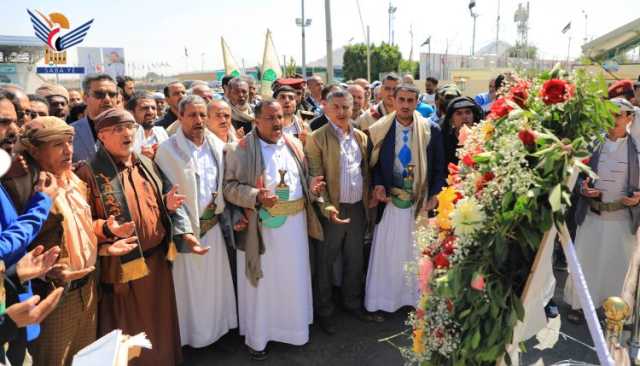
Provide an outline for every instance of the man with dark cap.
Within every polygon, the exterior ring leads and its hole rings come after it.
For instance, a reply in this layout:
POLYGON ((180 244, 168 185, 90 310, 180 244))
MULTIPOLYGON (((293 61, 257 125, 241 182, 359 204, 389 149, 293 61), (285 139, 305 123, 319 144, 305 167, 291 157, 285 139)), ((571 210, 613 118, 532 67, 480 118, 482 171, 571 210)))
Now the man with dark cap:
POLYGON ((446 115, 442 126, 442 131, 445 156, 445 168, 451 163, 458 164, 458 158, 455 153, 458 147, 458 136, 460 131, 463 126, 471 126, 479 122, 482 117, 482 111, 479 105, 470 97, 463 96, 455 98, 449 102, 446 115))
POLYGON ((286 132, 298 138, 304 144, 309 128, 308 124, 305 122, 295 113, 297 104, 296 97, 296 89, 286 85, 277 88, 273 94, 273 98, 282 106, 284 121, 283 128, 283 132, 286 132))
MULTIPOLYGON (((100 257, 102 297, 99 306, 99 323, 98 336, 102 336, 116 329, 120 329, 126 334, 135 334, 145 331, 154 348, 145 351, 132 363, 138 365, 157 365, 179 364, 182 360, 174 287, 171 271, 171 264, 177 254, 174 240, 187 249, 199 243, 193 235, 186 212, 181 206, 185 196, 178 194, 178 186, 172 186, 154 162, 133 151, 133 142, 136 125, 135 119, 128 111, 112 108, 100 114, 96 119, 95 125, 99 141, 99 148, 94 158, 78 167, 75 172, 87 185, 94 219, 106 219, 112 215, 120 225, 133 221, 137 247, 126 255, 100 257)), ((99 243, 99 250, 117 240, 121 236, 103 225, 99 243)))
POLYGON ((609 99, 618 98, 623 98, 630 102, 634 109, 634 118, 629 128, 630 134, 636 141, 640 141, 640 99, 638 98, 640 95, 640 82, 635 83, 631 80, 618 80, 609 87, 608 94, 609 99))
POLYGON ((279 89, 284 86, 292 88, 295 94, 295 108, 294 112, 297 117, 305 121, 313 119, 316 115, 313 111, 313 107, 308 102, 305 96, 306 83, 302 77, 295 77, 293 78, 285 78, 276 80, 272 86, 274 93, 279 89))
POLYGON ((58 117, 64 120, 68 117, 70 111, 69 106, 69 95, 67 90, 62 85, 54 84, 45 84, 36 90, 36 94, 46 98, 49 104, 49 115, 58 117))
POLYGON ((430 122, 440 125, 443 123, 447 109, 448 103, 453 99, 462 95, 462 94, 458 87, 454 83, 450 83, 441 86, 437 89, 435 97, 436 110, 427 120, 430 122))

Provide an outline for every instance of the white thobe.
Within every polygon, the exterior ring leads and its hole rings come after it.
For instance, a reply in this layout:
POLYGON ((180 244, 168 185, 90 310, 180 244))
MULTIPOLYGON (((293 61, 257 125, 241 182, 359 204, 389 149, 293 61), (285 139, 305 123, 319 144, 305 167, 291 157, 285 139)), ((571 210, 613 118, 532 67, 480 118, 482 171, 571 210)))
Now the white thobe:
MULTIPOLYGON (((419 296, 419 292, 415 276, 408 274, 405 270, 406 264, 415 261, 416 256, 415 243, 415 203, 411 208, 401 209, 389 202, 385 207, 382 218, 374 231, 371 253, 366 281, 365 298, 365 306, 368 311, 379 311, 394 312, 403 306, 416 306, 419 296)), ((400 179, 404 168, 398 159, 398 155, 404 143, 402 130, 407 129, 411 130, 413 126, 405 127, 396 121, 394 125, 396 138, 395 145, 394 180, 400 179)), ((407 145, 411 147, 412 134, 409 130, 407 145)), ((412 162, 416 161, 417 152, 412 151, 412 162)))
MULTIPOLYGON (((245 336, 245 343, 253 349, 259 351, 264 350, 269 340, 296 345, 303 345, 309 341, 309 326, 313 321, 312 295, 306 215, 303 211, 287 218, 286 222, 279 228, 260 227, 261 235, 265 248, 265 253, 261 255, 261 268, 264 276, 259 280, 257 287, 253 287, 245 275, 245 254, 241 251, 237 251, 238 295, 238 303, 240 322, 240 334, 245 336)), ((282 138, 277 144, 268 144, 261 141, 261 148, 265 169, 265 186, 273 192, 280 181, 279 169, 286 169, 285 181, 289 187, 291 200, 295 200, 303 197, 300 174, 293 156, 282 138)))
MULTIPOLYGON (((191 253, 179 253, 174 263, 173 272, 181 340, 182 345, 188 345, 194 347, 204 347, 213 343, 230 330, 237 327, 236 304, 229 260, 223 235, 219 224, 208 231, 200 240, 201 246, 210 248, 206 255, 199 255, 191 253)), ((197 197, 187 197, 198 201, 189 203, 194 207, 197 203, 198 212, 202 213, 211 201, 213 192, 218 192, 218 174, 224 174, 207 143, 197 147, 187 139, 188 153, 195 165, 197 197)), ((173 182, 183 185, 187 182, 173 182)))
POLYGON ((142 147, 149 147, 155 144, 159 144, 168 139, 168 135, 164 128, 157 126, 152 127, 152 132, 150 136, 145 136, 145 130, 140 125, 134 136, 134 151, 140 153, 142 147))
MULTIPOLYGON (((621 292, 625 276, 629 265, 629 261, 636 245, 636 236, 631 233, 631 219, 628 209, 609 212, 603 212, 599 215, 588 209, 584 222, 577 229, 575 242, 577 255, 580 264, 594 305, 598 308, 610 296, 618 296, 621 292)), ((598 174, 600 178, 595 181, 594 187, 602 191, 602 202, 609 202, 619 201, 626 193, 628 169, 628 152, 627 137, 613 141, 606 139, 600 155, 598 166, 598 174)), ((581 308, 578 295, 573 286, 572 277, 568 277, 565 287, 565 301, 575 309, 581 308)))

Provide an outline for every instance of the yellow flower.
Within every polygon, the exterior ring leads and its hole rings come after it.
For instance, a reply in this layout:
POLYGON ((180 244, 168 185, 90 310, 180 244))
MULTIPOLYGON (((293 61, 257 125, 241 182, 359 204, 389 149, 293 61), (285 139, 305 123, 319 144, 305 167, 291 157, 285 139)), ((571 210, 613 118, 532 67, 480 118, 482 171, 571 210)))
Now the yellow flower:
POLYGON ((472 198, 466 198, 459 202, 451 217, 455 233, 458 236, 462 236, 471 234, 481 227, 485 219, 485 215, 480 205, 472 198))
POLYGON ((484 139, 485 142, 489 140, 492 137, 495 130, 495 126, 490 121, 486 121, 482 126, 481 129, 484 139))
POLYGON ((413 333, 413 352, 417 354, 422 354, 424 351, 423 335, 424 331, 421 329, 415 329, 413 333))

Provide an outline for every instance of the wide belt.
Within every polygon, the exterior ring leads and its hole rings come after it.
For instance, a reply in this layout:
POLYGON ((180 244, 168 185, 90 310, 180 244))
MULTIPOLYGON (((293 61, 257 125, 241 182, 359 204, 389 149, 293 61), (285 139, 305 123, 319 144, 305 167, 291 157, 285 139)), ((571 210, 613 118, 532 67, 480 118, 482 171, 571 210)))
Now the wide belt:
POLYGON ((269 208, 265 208, 271 216, 290 216, 298 213, 304 210, 304 206, 305 202, 304 197, 297 200, 287 201, 278 200, 275 205, 269 208))
POLYGON ((593 200, 589 200, 590 206, 592 210, 596 211, 596 213, 605 212, 610 212, 622 210, 628 207, 623 204, 623 203, 619 201, 611 202, 601 202, 593 200))
POLYGON ((411 207, 415 201, 411 192, 407 191, 407 190, 395 187, 392 187, 390 191, 391 195, 392 202, 396 207, 404 209, 411 207))

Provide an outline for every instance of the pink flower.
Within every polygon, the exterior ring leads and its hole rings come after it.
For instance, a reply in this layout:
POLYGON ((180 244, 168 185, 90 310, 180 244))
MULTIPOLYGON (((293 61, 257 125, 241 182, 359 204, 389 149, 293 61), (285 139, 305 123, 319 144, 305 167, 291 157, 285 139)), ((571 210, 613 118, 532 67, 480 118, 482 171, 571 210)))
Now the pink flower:
POLYGON ((483 292, 485 288, 485 282, 484 277, 481 273, 476 273, 473 278, 471 282, 471 288, 475 290, 483 292))
POLYGON ((429 257, 423 257, 420 262, 419 275, 419 283, 420 289, 422 293, 426 294, 430 293, 429 282, 431 275, 433 271, 433 264, 429 257))
POLYGON ((462 125, 464 126, 459 130, 458 139, 458 145, 460 146, 464 146, 470 134, 470 130, 466 125, 462 125))

